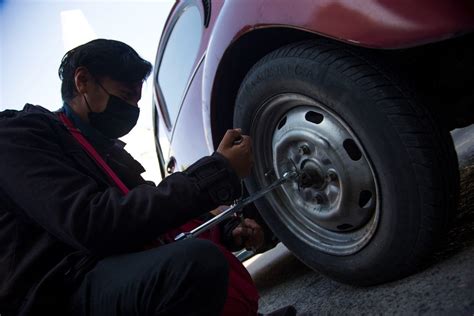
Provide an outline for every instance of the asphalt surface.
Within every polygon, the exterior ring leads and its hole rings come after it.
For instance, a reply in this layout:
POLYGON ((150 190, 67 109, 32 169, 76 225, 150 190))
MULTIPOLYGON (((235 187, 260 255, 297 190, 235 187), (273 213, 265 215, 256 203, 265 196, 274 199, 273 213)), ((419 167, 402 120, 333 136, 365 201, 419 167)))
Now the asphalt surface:
POLYGON ((430 263, 425 269, 418 273, 397 281, 377 286, 362 288, 345 285, 334 281, 308 268, 295 257, 281 244, 266 253, 253 257, 244 263, 252 276, 260 292, 259 312, 266 313, 290 304, 294 305, 298 311, 297 315, 371 315, 375 314, 406 315, 420 314, 433 315, 465 315, 474 316, 474 125, 452 132, 458 154, 461 177, 461 191, 458 215, 455 219, 444 242, 433 256, 430 263))

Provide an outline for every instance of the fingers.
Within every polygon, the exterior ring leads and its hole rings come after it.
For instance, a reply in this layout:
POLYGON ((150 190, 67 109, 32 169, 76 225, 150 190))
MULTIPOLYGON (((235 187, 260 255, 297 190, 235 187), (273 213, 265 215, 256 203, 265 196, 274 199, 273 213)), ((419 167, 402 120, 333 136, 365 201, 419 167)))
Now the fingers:
POLYGON ((228 129, 222 140, 222 144, 227 148, 234 146, 244 147, 251 148, 252 144, 251 138, 247 135, 242 135, 242 132, 240 128, 235 128, 237 129, 228 129))
POLYGON ((251 229, 261 229, 260 225, 254 220, 249 218, 245 218, 247 219, 244 219, 244 225, 251 229))
POLYGON ((242 228, 241 226, 237 226, 232 232, 233 240, 234 238, 234 243, 239 246, 241 246, 243 242, 242 233, 242 228))
POLYGON ((247 227, 251 229, 252 233, 248 243, 247 242, 246 248, 250 248, 249 247, 253 250, 255 250, 262 247, 264 243, 264 233, 261 227, 255 220, 246 218, 244 222, 247 227))
POLYGON ((263 245, 264 239, 264 235, 263 231, 258 223, 252 219, 247 218, 236 228, 235 228, 233 232, 234 240, 236 244, 244 247, 248 250, 254 250, 259 248, 263 245))
POLYGON ((246 239, 250 237, 253 233, 251 228, 246 227, 241 224, 234 229, 233 232, 234 237, 238 237, 242 239, 246 239))
POLYGON ((238 146, 245 147, 249 149, 251 149, 252 144, 250 136, 246 135, 242 135, 240 136, 241 140, 237 145, 238 146))
POLYGON ((236 144, 234 144, 235 149, 239 150, 241 153, 245 154, 246 158, 250 159, 249 160, 249 161, 253 161, 252 148, 252 141, 250 136, 245 135, 241 135, 241 139, 240 143, 236 144))
POLYGON ((248 176, 251 172, 253 164, 253 160, 251 138, 246 135, 242 135, 241 129, 232 129, 227 131, 219 145, 216 151, 221 154, 226 158, 227 158, 231 166, 240 178, 244 178, 248 176))
MULTIPOLYGON (((221 143, 225 148, 229 148, 233 146, 235 141, 242 137, 241 130, 240 128, 236 128, 236 129, 228 129, 224 136, 221 143)), ((243 138, 242 143, 244 140, 243 138)))

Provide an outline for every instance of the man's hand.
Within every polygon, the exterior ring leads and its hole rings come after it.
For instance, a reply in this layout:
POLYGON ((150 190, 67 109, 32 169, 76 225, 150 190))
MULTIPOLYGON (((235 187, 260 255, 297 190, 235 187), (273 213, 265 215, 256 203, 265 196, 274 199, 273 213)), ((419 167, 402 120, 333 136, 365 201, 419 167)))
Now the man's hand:
POLYGON ((227 131, 219 145, 217 152, 227 158, 231 166, 235 171, 240 178, 243 178, 250 175, 251 169, 253 165, 252 146, 250 136, 242 135, 240 129, 233 129, 227 131), (241 139, 238 143, 234 143, 237 141, 241 139))
POLYGON ((244 247, 248 250, 253 250, 255 251, 262 247, 264 243, 264 233, 260 225, 252 219, 246 218, 243 222, 232 231, 232 236, 236 245, 244 247))

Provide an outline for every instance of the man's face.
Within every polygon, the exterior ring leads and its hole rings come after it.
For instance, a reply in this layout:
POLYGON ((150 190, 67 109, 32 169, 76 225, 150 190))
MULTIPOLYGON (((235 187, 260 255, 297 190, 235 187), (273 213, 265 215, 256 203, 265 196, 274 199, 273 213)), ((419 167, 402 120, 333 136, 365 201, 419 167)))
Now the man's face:
POLYGON ((138 102, 141 98, 142 82, 132 83, 125 83, 114 80, 108 77, 104 77, 97 80, 92 86, 87 96, 89 104, 94 112, 103 112, 106 108, 109 97, 109 93, 118 97, 122 99, 131 105, 138 107, 138 102))

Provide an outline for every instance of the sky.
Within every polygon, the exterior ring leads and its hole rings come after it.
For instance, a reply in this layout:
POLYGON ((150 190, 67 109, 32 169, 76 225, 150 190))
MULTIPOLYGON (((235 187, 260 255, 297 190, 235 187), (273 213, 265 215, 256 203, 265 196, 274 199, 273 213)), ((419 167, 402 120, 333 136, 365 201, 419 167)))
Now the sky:
MULTIPOLYGON (((9 109, 20 109, 27 103, 40 105, 51 110, 56 110, 62 106, 60 91, 61 82, 57 72, 62 57, 70 49, 96 38, 105 38, 123 41, 131 46, 145 59, 154 64, 157 48, 164 24, 175 0, 136 0, 120 1, 102 0, 98 1, 82 0, 0 0, 0 110, 9 109)), ((147 168, 146 179, 159 181, 157 161, 153 143, 151 90, 152 82, 151 76, 144 85, 142 99, 139 103, 141 114, 137 125, 133 131, 122 139, 128 144, 126 149, 147 168)))

